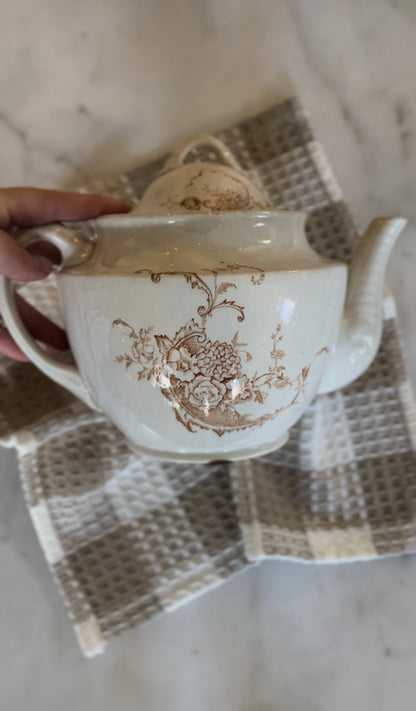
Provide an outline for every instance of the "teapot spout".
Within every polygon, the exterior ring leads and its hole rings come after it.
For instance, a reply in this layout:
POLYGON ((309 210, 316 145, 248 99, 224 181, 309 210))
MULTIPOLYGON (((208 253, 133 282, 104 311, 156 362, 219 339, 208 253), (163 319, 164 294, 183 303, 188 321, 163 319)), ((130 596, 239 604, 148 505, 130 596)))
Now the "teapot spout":
POLYGON ((382 331, 382 305, 384 281, 389 256, 399 235, 408 221, 402 218, 378 218, 371 223, 359 244, 350 265, 346 298, 344 312, 339 335, 328 362, 328 366, 319 389, 320 394, 331 392, 347 385, 364 373, 375 357, 379 347, 382 331))

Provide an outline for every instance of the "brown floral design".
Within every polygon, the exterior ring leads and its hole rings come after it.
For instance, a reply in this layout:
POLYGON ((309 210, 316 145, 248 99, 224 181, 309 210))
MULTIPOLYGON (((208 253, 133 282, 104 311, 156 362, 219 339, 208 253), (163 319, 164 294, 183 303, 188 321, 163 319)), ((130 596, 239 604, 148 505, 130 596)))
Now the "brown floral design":
POLYGON ((160 205, 171 213, 188 211, 193 212, 220 212, 245 210, 263 210, 271 208, 268 202, 262 195, 255 196, 246 179, 238 177, 234 170, 229 170, 225 167, 217 168, 209 166, 191 176, 185 187, 185 196, 182 192, 168 195, 166 201, 160 205), (213 187, 206 178, 207 174, 210 176, 217 175, 222 184, 218 187, 213 187), (225 177, 227 185, 223 183, 225 177))
MULTIPOLYGON (((295 378, 289 379, 284 363, 285 353, 282 349, 281 324, 277 325, 271 337, 270 364, 266 372, 250 376, 245 371, 246 364, 252 360, 252 356, 244 343, 239 342, 239 334, 237 330, 230 342, 209 339, 205 328, 207 319, 219 308, 232 308, 238 312, 237 321, 244 321, 244 307, 221 297, 229 288, 236 288, 235 283, 227 282, 218 285, 217 272, 212 272, 214 279, 213 289, 199 274, 181 273, 191 287, 201 289, 207 298, 207 304, 198 307, 199 322, 192 318, 171 337, 154 333, 153 326, 136 330, 121 318, 114 320, 113 326, 125 329, 132 342, 128 353, 117 356, 116 360, 128 369, 134 365, 138 380, 146 379, 158 385, 162 394, 171 402, 177 420, 191 432, 201 429, 211 430, 220 436, 228 431, 239 430, 260 425, 275 418, 278 414, 295 405, 305 388, 311 365, 304 367, 295 378), (265 403, 271 390, 290 388, 293 394, 289 403, 256 418, 241 412, 238 406, 243 403, 265 403)), ((141 271, 148 274, 155 284, 167 273, 157 274, 146 270, 141 271)), ((315 358, 328 349, 324 347, 316 354, 315 358)), ((258 284, 261 280, 257 279, 252 282, 258 284)))
POLYGON ((203 411, 206 416, 212 408, 219 407, 226 393, 226 387, 224 383, 213 378, 203 375, 198 375, 191 381, 186 383, 184 390, 185 396, 191 407, 195 407, 203 411))

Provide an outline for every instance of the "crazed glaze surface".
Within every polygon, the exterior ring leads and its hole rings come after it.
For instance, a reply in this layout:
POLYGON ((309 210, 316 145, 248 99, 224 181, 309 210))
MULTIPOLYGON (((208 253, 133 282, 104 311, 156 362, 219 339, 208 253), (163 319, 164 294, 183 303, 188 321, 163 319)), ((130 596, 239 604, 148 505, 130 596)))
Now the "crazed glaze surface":
POLYGON ((108 216, 86 222, 83 227, 85 234, 96 242, 92 255, 88 260, 66 269, 66 273, 87 275, 110 274, 134 274, 145 268, 155 272, 204 272, 232 273, 237 267, 241 272, 245 267, 250 270, 273 271, 309 269, 336 264, 320 257, 308 244, 304 230, 306 216, 298 212, 251 211, 210 214, 189 214, 158 216, 143 216, 134 212, 121 216, 108 216))

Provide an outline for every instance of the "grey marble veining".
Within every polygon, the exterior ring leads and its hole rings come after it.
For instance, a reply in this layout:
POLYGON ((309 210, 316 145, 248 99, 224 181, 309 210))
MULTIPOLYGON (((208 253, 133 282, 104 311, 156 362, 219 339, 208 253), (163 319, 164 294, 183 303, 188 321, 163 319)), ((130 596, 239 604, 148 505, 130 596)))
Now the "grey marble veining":
MULTIPOLYGON (((68 186, 122 169, 168 148, 177 139, 196 130, 213 130, 297 92, 305 104, 360 226, 377 214, 404 214, 411 223, 397 245, 389 269, 389 282, 396 296, 412 380, 416 386, 416 321, 414 308, 416 248, 416 140, 415 129, 416 103, 416 6, 413 0, 243 0, 157 0, 153 2, 57 0, 3 0, 0 38, 0 185, 68 186)), ((113 642, 105 656, 88 662, 80 656, 66 613, 39 548, 22 497, 13 452, 0 451, 0 710, 55 711, 98 709, 169 711, 349 711, 353 708, 369 711, 415 710, 416 621, 416 557, 410 556, 332 567, 279 562, 263 563, 187 606, 113 642)))

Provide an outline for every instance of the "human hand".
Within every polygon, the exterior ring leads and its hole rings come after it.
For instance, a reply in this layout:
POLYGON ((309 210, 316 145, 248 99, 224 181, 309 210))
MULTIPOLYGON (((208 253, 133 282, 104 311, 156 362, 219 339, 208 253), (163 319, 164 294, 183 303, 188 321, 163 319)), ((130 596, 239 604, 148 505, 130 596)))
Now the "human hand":
MULTIPOLYGON (((60 257, 59 252, 52 246, 40 242, 31 246, 26 250, 18 245, 12 234, 14 228, 37 226, 55 221, 65 221, 90 219, 103 214, 128 212, 132 207, 123 201, 104 196, 91 194, 82 194, 32 188, 0 188, 0 274, 21 282, 26 282, 43 279, 52 271, 54 262, 58 264, 60 257)), ((19 312, 28 330, 35 339, 58 350, 67 350, 69 346, 65 332, 18 296, 17 301, 19 312)), ((11 337, 7 330, 0 323, 0 352, 16 360, 27 361, 28 359, 11 337)))

